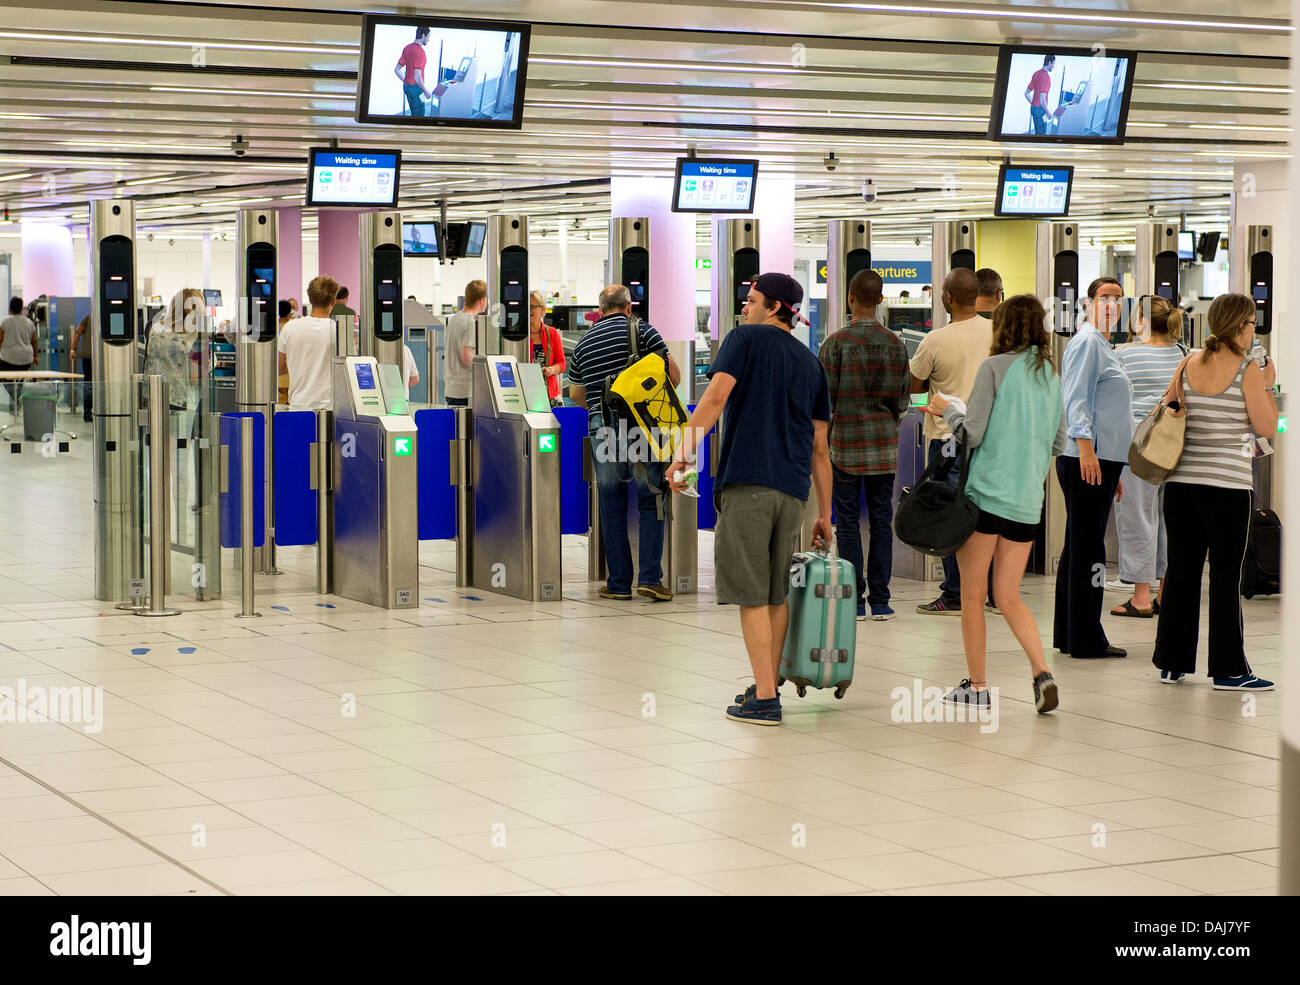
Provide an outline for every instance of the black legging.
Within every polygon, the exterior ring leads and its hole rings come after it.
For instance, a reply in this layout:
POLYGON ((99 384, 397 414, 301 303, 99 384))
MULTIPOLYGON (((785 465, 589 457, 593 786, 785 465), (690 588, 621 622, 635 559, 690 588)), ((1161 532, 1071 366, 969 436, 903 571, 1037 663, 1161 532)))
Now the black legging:
POLYGON ((1095 657, 1110 645, 1101 623, 1106 577, 1105 535, 1115 493, 1123 468, 1123 462, 1100 460, 1102 482, 1092 486, 1082 479, 1079 458, 1060 455, 1056 462, 1057 474, 1064 496, 1067 517, 1064 546, 1060 558, 1056 582, 1053 646, 1062 652, 1075 657, 1095 657))
MULTIPOLYGON (((10 398, 12 414, 17 415, 19 409, 18 400, 22 385, 21 383, 14 382, 4 384, 10 398)), ((10 372, 19 371, 29 371, 33 364, 15 364, 0 360, 0 371, 10 372)))

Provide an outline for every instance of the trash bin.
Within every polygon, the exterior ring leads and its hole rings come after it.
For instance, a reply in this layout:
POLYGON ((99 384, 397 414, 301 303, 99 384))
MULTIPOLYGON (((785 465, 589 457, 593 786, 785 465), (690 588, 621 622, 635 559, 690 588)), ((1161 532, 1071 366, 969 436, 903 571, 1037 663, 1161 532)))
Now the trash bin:
POLYGON ((55 422, 57 390, 53 382, 38 382, 23 385, 19 400, 22 410, 24 434, 25 439, 29 441, 43 441, 46 435, 54 432, 55 422))

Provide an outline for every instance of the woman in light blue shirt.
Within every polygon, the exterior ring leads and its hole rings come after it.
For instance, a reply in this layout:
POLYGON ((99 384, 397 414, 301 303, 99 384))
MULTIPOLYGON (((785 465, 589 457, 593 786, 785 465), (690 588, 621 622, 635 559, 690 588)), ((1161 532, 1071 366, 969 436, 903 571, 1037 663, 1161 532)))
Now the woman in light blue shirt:
POLYGON ((1115 278, 1099 277, 1088 286, 1088 317, 1066 347, 1062 362, 1062 393, 1067 429, 1067 446, 1055 463, 1066 506, 1066 533, 1057 573, 1053 646, 1075 658, 1124 657, 1127 651, 1110 644, 1101 623, 1105 580, 1105 535, 1112 502, 1123 495, 1121 476, 1132 437, 1132 387, 1108 338, 1119 319, 1123 288, 1115 278))
POLYGON ((1057 685, 1047 667, 1035 618, 1020 596, 1020 584, 1037 532, 1043 506, 1044 486, 1053 454, 1059 454, 1066 443, 1060 384, 1052 358, 1051 339, 1046 329, 1044 308, 1033 295, 1019 295, 1001 303, 993 313, 993 340, 990 354, 979 366, 967 409, 933 394, 926 412, 941 414, 958 440, 972 450, 965 492, 980 510, 975 531, 957 552, 963 594, 961 612, 963 642, 970 677, 947 694, 944 700, 987 705, 984 591, 992 565, 994 601, 1030 660, 1036 709, 1043 714, 1058 706, 1057 685))

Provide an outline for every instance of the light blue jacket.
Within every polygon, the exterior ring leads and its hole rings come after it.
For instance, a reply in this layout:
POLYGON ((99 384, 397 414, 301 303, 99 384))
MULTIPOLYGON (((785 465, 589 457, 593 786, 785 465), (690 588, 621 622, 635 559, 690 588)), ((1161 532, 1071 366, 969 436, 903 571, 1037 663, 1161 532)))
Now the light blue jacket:
POLYGON ((1067 345, 1062 361, 1061 384, 1068 440, 1063 455, 1079 458, 1078 438, 1091 439, 1096 456, 1102 460, 1126 462, 1133 432, 1131 383, 1114 349, 1097 328, 1085 322, 1067 345))

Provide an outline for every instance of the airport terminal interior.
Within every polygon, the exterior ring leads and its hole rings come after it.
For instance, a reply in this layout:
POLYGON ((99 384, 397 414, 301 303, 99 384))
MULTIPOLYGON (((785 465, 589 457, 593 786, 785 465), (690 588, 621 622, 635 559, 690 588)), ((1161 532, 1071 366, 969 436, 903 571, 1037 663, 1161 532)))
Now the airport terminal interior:
MULTIPOLYGON (((1297 628, 1260 546, 1300 490, 1288 464, 1289 280, 1293 6, 1264 0, 1237 14, 1207 0, 1060 5, 593 0, 385 4, 13 1, 0 8, 0 300, 7 304, 0 374, 0 896, 721 895, 1115 896, 1273 895, 1300 891, 1300 673, 1282 639, 1297 628), (737 606, 720 597, 719 431, 701 448, 687 489, 652 497, 651 522, 663 524, 660 592, 609 591, 611 536, 639 547, 637 475, 627 474, 629 529, 606 529, 576 350, 610 310, 654 326, 680 373, 630 415, 701 404, 721 345, 749 319, 759 275, 786 274, 798 291, 791 335, 815 355, 850 321, 850 281, 867 269, 880 275, 876 317, 911 358, 965 308, 947 288, 996 269, 1004 297, 1038 297, 1055 360, 1098 310, 1087 289, 1101 277, 1123 295, 1104 347, 1140 344, 1139 314, 1161 298, 1184 312, 1181 344, 1197 350, 1212 336, 1214 298, 1243 293, 1255 302, 1256 365, 1276 364, 1278 428, 1247 451, 1257 583, 1242 586, 1241 623, 1250 672, 1277 688, 1231 694, 1208 676, 1210 598, 1147 618, 1113 614, 1135 595, 1122 576, 1115 509, 1106 529, 1100 626, 1125 657, 1073 657, 1052 645, 1067 505, 1053 465, 1022 584, 1061 703, 1043 715, 1024 651, 1002 614, 986 608, 989 707, 943 700, 970 672, 959 611, 934 611, 946 576, 939 556, 893 535, 888 605, 836 629, 853 590, 816 592, 813 661, 847 661, 847 677, 806 679, 784 664, 779 726, 731 717, 754 678, 737 606), (314 407, 285 366, 284 326, 313 309, 328 338, 314 407), (1197 669, 1173 687, 1152 660, 1158 624, 1198 622, 1197 669), (448 375, 467 337, 449 334, 460 311, 471 310, 473 363, 448 375), (319 274, 350 291, 319 308, 307 295, 319 274), (607 286, 627 287, 601 315, 607 286)), ((899 416, 892 507, 924 478, 928 419, 924 383, 899 416)), ((811 553, 812 492, 800 543, 811 553)))

